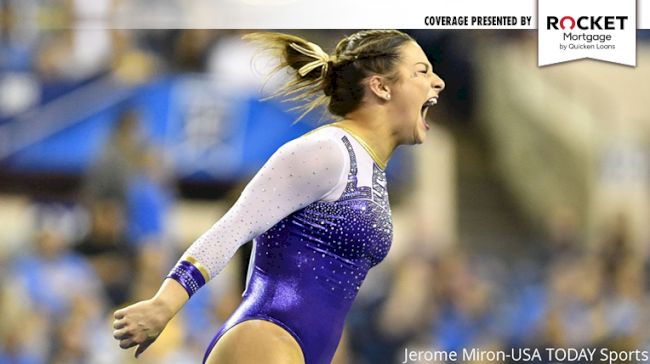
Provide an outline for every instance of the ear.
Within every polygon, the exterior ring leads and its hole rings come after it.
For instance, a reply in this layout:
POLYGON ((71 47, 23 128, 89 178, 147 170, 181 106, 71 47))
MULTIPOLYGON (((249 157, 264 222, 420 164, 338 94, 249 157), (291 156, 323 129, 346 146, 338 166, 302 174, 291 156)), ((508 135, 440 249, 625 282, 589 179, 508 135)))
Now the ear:
POLYGON ((368 85, 372 93, 377 97, 385 101, 390 100, 390 96, 391 90, 386 78, 379 75, 374 75, 369 78, 368 85))

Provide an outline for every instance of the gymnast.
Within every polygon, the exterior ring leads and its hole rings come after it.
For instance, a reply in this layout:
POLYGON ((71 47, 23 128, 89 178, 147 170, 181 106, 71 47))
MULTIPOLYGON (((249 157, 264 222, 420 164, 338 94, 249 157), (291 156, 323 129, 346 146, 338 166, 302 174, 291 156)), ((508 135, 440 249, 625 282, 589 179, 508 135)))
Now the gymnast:
POLYGON ((254 33, 244 36, 277 56, 279 69, 289 69, 294 77, 277 93, 284 97, 301 100, 304 114, 324 105, 336 120, 285 144, 275 152, 249 183, 231 209, 187 249, 153 297, 116 311, 114 315, 113 335, 123 349, 137 346, 136 357, 155 341, 167 324, 193 294, 221 271, 242 244, 254 238, 252 265, 241 303, 215 335, 205 354, 204 364, 330 364, 340 339, 346 315, 368 271, 387 255, 392 239, 392 223, 384 169, 397 145, 423 143, 429 128, 426 118, 427 109, 436 104, 444 85, 419 45, 407 34, 394 30, 367 30, 352 34, 339 42, 332 56, 317 45, 299 37, 280 33, 254 33))

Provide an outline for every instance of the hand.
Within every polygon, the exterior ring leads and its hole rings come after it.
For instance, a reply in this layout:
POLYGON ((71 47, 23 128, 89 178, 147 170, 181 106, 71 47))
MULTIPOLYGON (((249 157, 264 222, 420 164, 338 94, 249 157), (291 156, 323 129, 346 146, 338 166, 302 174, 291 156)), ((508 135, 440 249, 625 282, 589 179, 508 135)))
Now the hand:
POLYGON ((125 308, 119 310, 114 313, 113 332, 113 337, 118 340, 121 348, 126 349, 138 345, 135 355, 136 359, 143 352, 156 340, 167 324, 176 313, 157 299, 152 299, 139 302, 125 308))

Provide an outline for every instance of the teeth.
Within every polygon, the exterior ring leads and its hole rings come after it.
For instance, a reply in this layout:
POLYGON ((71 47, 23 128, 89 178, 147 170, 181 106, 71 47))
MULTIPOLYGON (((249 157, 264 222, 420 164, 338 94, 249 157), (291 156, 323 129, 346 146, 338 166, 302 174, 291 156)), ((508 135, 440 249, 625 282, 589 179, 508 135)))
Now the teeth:
POLYGON ((437 104, 437 98, 430 98, 424 103, 423 108, 430 107, 437 104))

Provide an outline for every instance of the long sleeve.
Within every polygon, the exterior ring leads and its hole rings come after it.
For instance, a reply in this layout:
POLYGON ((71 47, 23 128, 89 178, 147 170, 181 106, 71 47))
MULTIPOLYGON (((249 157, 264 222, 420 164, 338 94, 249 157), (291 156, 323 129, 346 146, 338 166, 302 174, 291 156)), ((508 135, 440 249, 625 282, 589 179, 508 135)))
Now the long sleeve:
POLYGON ((346 168, 347 160, 344 147, 340 141, 330 137, 323 137, 315 133, 294 140, 286 144, 276 151, 248 184, 236 202, 227 213, 191 245, 168 276, 178 281, 186 290, 190 296, 209 280, 222 270, 241 245, 264 232, 288 215, 316 201, 337 199, 346 183, 346 168))

